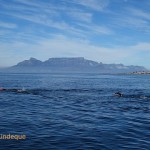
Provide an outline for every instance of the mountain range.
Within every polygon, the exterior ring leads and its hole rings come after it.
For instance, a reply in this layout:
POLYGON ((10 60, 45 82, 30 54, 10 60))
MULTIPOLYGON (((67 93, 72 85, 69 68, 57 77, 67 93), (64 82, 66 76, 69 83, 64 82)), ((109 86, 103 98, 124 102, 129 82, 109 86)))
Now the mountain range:
POLYGON ((41 61, 35 58, 30 58, 29 60, 25 60, 21 62, 20 62, 16 65, 5 69, 5 71, 11 72, 30 73, 45 73, 68 72, 72 72, 91 73, 124 73, 138 71, 148 71, 145 67, 141 66, 136 66, 130 65, 132 66, 126 66, 122 64, 103 64, 101 61, 100 63, 95 61, 84 59, 86 58, 80 57, 75 57, 71 58, 69 57, 67 58, 49 58, 49 59, 45 61, 41 61))

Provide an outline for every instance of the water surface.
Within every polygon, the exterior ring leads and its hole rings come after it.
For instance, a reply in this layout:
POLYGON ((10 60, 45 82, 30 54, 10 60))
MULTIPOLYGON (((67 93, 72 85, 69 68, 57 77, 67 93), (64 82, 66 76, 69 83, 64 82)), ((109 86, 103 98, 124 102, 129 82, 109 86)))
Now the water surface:
POLYGON ((149 150, 150 146, 150 75, 109 75, 87 74, 4 74, 0 73, 0 86, 9 90, 7 91, 0 91, 0 134, 25 134, 28 138, 25 140, 0 140, 0 149, 13 149, 17 150, 38 149, 44 150, 55 149, 67 149, 104 150, 120 150, 124 149, 149 150), (11 89, 22 89, 23 87, 27 91, 22 93, 11 91, 11 89), (113 96, 116 91, 119 91, 123 93, 123 97, 113 96))

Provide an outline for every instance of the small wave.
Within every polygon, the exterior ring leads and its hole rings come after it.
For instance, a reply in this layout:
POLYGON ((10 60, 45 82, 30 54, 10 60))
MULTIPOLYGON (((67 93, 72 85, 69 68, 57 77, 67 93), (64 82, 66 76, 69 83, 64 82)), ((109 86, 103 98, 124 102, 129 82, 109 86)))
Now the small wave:
POLYGON ((124 107, 120 107, 116 108, 119 109, 121 111, 125 111, 126 112, 130 111, 134 112, 135 111, 139 111, 137 112, 141 111, 145 113, 149 113, 150 111, 149 107, 145 107, 135 106, 125 106, 124 107))
POLYGON ((57 93, 59 94, 64 93, 62 94, 67 93, 85 93, 85 94, 90 92, 95 93, 95 92, 98 93, 104 90, 98 89, 87 89, 89 88, 85 89, 76 88, 66 89, 48 89, 44 88, 30 89, 21 89, 13 88, 11 89, 4 89, 0 91, 1 92, 18 94, 29 94, 34 95, 41 96, 45 98, 49 98, 53 97, 49 94, 53 93, 51 94, 57 94, 57 93))
POLYGON ((114 94, 114 96, 118 97, 127 98, 131 98, 144 99, 150 99, 150 95, 146 95, 134 94, 128 95, 124 94, 120 95, 122 96, 114 94))
POLYGON ((4 89, 0 91, 3 92, 20 92, 25 93, 40 92, 56 92, 54 91, 59 92, 88 92, 90 91, 95 92, 99 92, 104 90, 96 89, 43 89, 45 88, 39 89, 19 89, 13 88, 11 89, 4 89))
MULTIPOLYGON (((48 89, 44 88, 30 89, 19 89, 14 88, 10 89, 4 89, 0 91, 1 92, 7 92, 19 94, 25 94, 40 95, 47 97, 47 94, 52 93, 58 93, 56 92, 65 93, 86 93, 84 94, 89 93, 99 93, 103 91, 104 93, 104 90, 102 89, 90 88, 92 89, 88 88, 86 89, 82 88, 81 90, 81 88, 61 89, 48 89)), ((114 96, 124 98, 128 98, 143 99, 150 99, 150 95, 146 94, 144 95, 143 93, 139 94, 128 94, 130 95, 122 93, 121 92, 121 96, 119 95, 113 94, 114 96)), ((109 91, 105 91, 106 93, 109 91)))

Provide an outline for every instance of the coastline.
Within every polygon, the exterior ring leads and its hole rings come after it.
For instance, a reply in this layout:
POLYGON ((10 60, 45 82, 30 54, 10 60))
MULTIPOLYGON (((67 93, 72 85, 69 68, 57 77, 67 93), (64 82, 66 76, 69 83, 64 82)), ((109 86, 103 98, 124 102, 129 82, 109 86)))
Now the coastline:
POLYGON ((141 75, 149 75, 150 73, 150 71, 145 71, 139 72, 138 71, 134 72, 126 73, 128 74, 141 75))

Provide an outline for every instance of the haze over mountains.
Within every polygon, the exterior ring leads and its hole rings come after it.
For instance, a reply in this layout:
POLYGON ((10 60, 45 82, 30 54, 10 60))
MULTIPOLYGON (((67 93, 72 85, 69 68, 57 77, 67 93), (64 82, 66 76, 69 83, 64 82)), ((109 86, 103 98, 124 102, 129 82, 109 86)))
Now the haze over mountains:
POLYGON ((146 71, 148 70, 144 67, 140 66, 136 66, 130 65, 132 66, 126 66, 122 64, 104 64, 101 62, 97 62, 90 60, 88 60, 82 57, 75 57, 69 58, 50 58, 49 59, 45 61, 41 61, 34 58, 30 58, 29 60, 25 60, 21 62, 20 61, 17 65, 7 68, 6 70, 10 72, 20 72, 25 73, 29 72, 38 73, 45 73, 62 72, 79 72, 99 73, 122 73, 138 71, 146 71))

